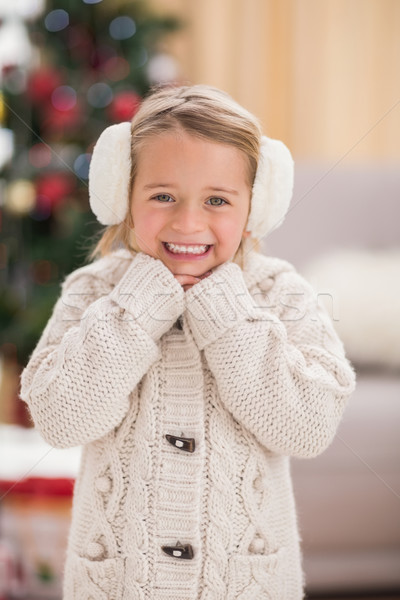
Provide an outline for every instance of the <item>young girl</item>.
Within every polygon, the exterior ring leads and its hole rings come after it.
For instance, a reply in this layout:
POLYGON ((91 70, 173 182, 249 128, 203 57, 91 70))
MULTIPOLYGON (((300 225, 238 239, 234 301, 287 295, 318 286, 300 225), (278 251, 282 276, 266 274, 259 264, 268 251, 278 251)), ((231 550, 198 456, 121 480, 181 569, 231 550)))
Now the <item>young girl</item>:
POLYGON ((223 92, 204 86, 162 88, 145 99, 132 122, 111 126, 104 131, 94 149, 89 178, 90 205, 100 222, 107 226, 91 258, 101 257, 67 276, 62 286, 62 294, 22 377, 21 398, 28 403, 34 421, 46 440, 55 447, 83 446, 82 464, 76 484, 64 582, 64 600, 298 600, 304 595, 295 508, 289 472, 289 456, 314 457, 330 444, 356 379, 329 318, 319 304, 312 288, 287 261, 253 252, 254 243, 282 221, 292 193, 293 163, 284 144, 264 137, 255 118, 223 92))

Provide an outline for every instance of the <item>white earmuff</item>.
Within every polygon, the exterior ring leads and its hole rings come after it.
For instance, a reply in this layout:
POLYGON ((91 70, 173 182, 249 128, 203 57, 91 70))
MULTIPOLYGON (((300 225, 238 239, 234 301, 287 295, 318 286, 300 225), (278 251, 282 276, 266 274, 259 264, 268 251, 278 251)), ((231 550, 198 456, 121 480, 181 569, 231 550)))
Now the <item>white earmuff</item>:
MULTIPOLYGON (((91 208, 100 223, 104 225, 113 225, 122 222, 128 212, 131 168, 131 123, 124 122, 109 127, 102 132, 94 148, 89 171, 89 199, 91 208)), ((281 224, 287 212, 293 192, 294 164, 288 148, 280 141, 262 136, 261 141, 259 162, 252 191, 251 206, 247 229, 253 238, 260 239, 281 224)))
POLYGON ((127 213, 129 205, 129 195, 131 168, 131 122, 123 122, 108 127, 101 134, 94 148, 89 169, 89 200, 91 208, 100 223, 104 225, 113 225, 122 222, 127 213))
POLYGON ((294 163, 290 152, 283 142, 262 136, 261 140, 259 161, 252 191, 250 215, 246 229, 251 232, 251 236, 259 240, 274 229, 281 225, 289 207, 293 192, 294 174, 294 163))

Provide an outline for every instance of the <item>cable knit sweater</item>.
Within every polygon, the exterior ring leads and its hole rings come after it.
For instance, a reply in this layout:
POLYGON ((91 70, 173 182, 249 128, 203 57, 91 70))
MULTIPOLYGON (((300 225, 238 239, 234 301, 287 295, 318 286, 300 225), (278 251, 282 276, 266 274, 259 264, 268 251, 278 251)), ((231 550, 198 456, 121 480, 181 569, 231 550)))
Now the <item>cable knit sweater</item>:
POLYGON ((330 444, 348 398, 355 386, 355 376, 329 318, 317 301, 315 292, 287 261, 252 253, 243 271, 236 264, 226 263, 186 292, 160 260, 120 249, 70 274, 63 283, 61 296, 22 377, 21 394, 44 438, 55 447, 83 446, 82 462, 74 493, 73 512, 65 569, 64 600, 297 600, 303 597, 303 582, 294 502, 289 472, 289 456, 314 457, 330 444))

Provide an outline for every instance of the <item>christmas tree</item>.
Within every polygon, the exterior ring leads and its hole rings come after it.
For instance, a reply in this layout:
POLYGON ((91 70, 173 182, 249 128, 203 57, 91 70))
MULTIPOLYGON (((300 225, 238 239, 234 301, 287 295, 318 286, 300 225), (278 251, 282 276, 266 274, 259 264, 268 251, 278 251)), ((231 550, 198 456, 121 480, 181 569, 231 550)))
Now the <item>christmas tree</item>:
POLYGON ((0 276, 2 280, 0 299, 0 355, 8 365, 11 360, 23 367, 37 342, 60 292, 60 283, 65 275, 84 263, 88 252, 101 228, 90 211, 88 201, 88 172, 93 145, 103 129, 110 124, 131 119, 151 84, 177 79, 176 69, 172 59, 160 51, 162 38, 179 26, 175 18, 158 18, 149 13, 146 3, 136 0, 123 3, 112 0, 50 0, 42 6, 43 0, 25 0, 7 8, 0 6, 0 117, 0 183, 1 207, 0 276))

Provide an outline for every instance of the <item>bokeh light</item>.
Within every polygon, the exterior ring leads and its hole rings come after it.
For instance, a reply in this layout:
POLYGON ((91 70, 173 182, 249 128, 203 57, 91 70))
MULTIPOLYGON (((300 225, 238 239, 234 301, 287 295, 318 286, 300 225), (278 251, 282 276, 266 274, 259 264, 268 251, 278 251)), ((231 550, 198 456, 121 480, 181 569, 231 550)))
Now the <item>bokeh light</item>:
POLYGON ((109 27, 110 34, 113 39, 117 40, 121 40, 128 39, 134 35, 136 31, 136 25, 133 19, 127 16, 119 16, 112 20, 109 27))
POLYGON ((87 153, 86 154, 82 154, 77 157, 74 163, 74 170, 77 176, 82 179, 88 179, 89 175, 89 168, 92 154, 87 153))
POLYGON ((53 32, 57 32, 62 30, 66 28, 69 24, 69 15, 66 10, 61 9, 57 9, 50 12, 45 18, 45 26, 48 31, 53 32))
POLYGON ((75 90, 70 86, 60 86, 54 90, 51 96, 53 107, 60 111, 67 111, 72 109, 76 105, 77 99, 77 94, 75 90))
POLYGON ((149 61, 147 68, 148 77, 151 83, 167 83, 178 79, 179 75, 179 71, 177 63, 173 57, 163 52, 152 57, 149 61))
POLYGON ((89 89, 87 93, 87 97, 89 104, 96 108, 103 108, 109 105, 113 98, 113 92, 110 86, 104 83, 100 82, 92 85, 89 89))
POLYGON ((35 200, 36 192, 35 187, 32 182, 28 180, 19 179, 10 183, 7 189, 6 198, 6 207, 8 211, 17 215, 23 215, 29 212, 35 205, 35 200))
POLYGON ((14 132, 8 128, 4 128, 0 127, 0 169, 4 167, 11 159, 13 155, 14 151, 14 132))
POLYGON ((141 102, 141 98, 134 90, 125 90, 117 93, 107 110, 109 117, 113 122, 118 122, 129 121, 136 114, 141 102))

